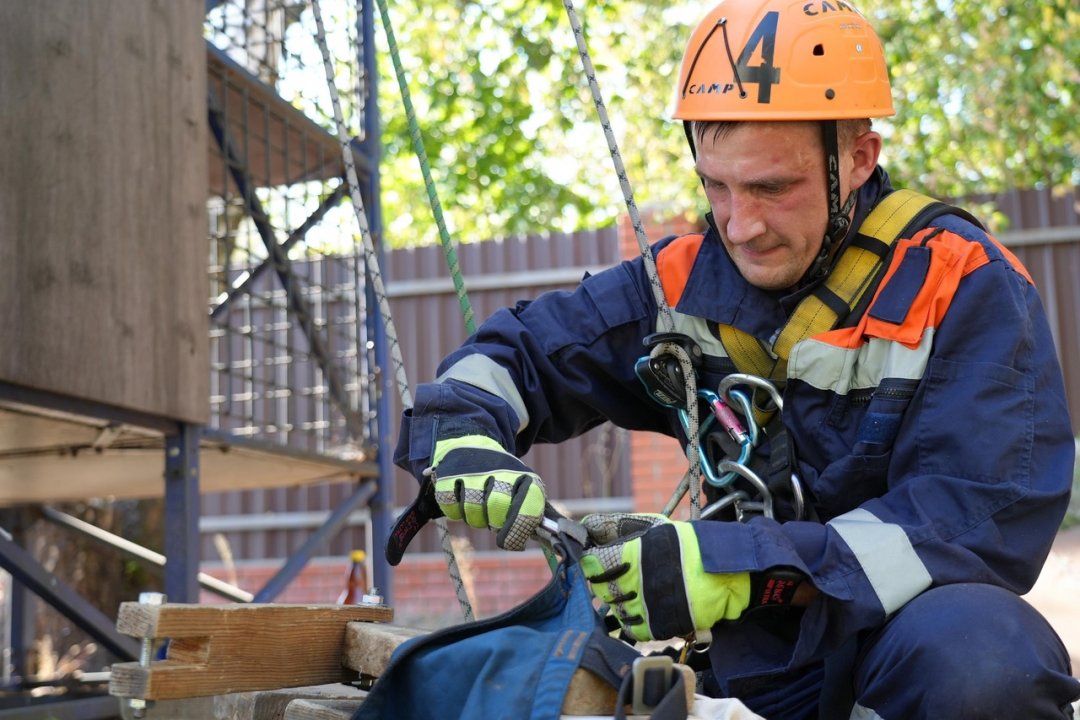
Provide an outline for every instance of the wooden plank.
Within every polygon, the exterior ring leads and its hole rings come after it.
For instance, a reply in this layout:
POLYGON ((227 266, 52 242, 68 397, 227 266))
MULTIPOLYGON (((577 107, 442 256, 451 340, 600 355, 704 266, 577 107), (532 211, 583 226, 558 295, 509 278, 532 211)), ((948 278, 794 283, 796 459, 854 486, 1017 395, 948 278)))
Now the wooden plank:
POLYGON ((122 697, 139 697, 149 700, 198 697, 248 691, 314 685, 345 680, 348 672, 342 665, 346 624, 356 621, 391 621, 393 609, 382 605, 358 605, 354 606, 262 604, 198 605, 168 604, 157 606, 122 603, 116 625, 120 632, 140 638, 170 639, 165 660, 152 662, 147 668, 137 663, 113 664, 109 694, 122 697))
POLYGON ((380 677, 389 662, 391 654, 401 644, 411 638, 426 634, 426 630, 386 624, 360 623, 350 623, 346 626, 343 657, 343 665, 348 668, 375 677, 380 677))
POLYGON ((0 381, 180 420, 204 424, 209 420, 207 226, 206 51, 202 33, 205 5, 197 0, 97 0, 93 2, 38 0, 31 2, 0 2, 0 89, 5 109, 0 115, 0 133, 11 150, 0 164, 0 335, 7 340, 0 358, 0 381))
POLYGON ((289 717, 290 708, 298 701, 309 703, 324 704, 349 703, 355 710, 366 696, 366 692, 352 686, 340 683, 324 685, 223 695, 213 698, 213 720, 284 720, 289 717))
MULTIPOLYGON (((71 501, 89 497, 111 497, 122 498, 161 497, 164 456, 158 436, 145 443, 157 442, 158 447, 136 448, 130 442, 122 449, 107 448, 97 452, 41 452, 0 456, 0 504, 71 501)), ((378 476, 378 465, 373 462, 346 462, 333 458, 320 459, 266 449, 253 449, 236 445, 227 446, 204 438, 201 444, 199 488, 203 493, 260 488, 292 487, 325 482, 354 482, 361 478, 378 476)), ((75 445, 84 438, 83 447, 93 441, 90 427, 67 424, 52 435, 43 434, 40 441, 47 442, 54 438, 75 445)), ((38 442, 30 433, 40 427, 47 430, 48 425, 30 422, 21 434, 8 437, 4 411, 0 409, 0 449, 10 449, 5 441, 33 443, 38 442)))
POLYGON ((308 700, 298 699, 289 704, 285 712, 283 720, 349 720, 361 705, 361 701, 336 700, 308 700))

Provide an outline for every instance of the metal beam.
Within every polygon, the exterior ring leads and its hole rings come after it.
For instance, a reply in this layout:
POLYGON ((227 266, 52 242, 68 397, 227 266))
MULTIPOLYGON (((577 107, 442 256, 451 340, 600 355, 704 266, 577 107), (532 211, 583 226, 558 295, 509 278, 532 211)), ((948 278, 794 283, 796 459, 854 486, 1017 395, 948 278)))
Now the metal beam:
POLYGON ((164 433, 175 432, 178 425, 177 421, 139 411, 116 407, 93 401, 43 390, 36 389, 0 381, 0 400, 38 408, 43 408, 69 415, 160 431, 164 433))
POLYGON ((994 235, 1004 246, 1009 247, 1062 243, 1073 243, 1080 239, 1080 226, 1068 226, 1018 229, 994 235))
MULTIPOLYGON (((82 520, 48 506, 43 506, 42 511, 45 518, 54 523, 83 535, 136 559, 141 560, 162 568, 166 567, 166 556, 151 550, 82 520)), ((252 594, 200 571, 197 576, 199 585, 204 588, 221 596, 236 602, 249 602, 254 598, 252 594)))
POLYGON ((378 485, 377 481, 369 480, 358 486, 351 496, 336 508, 323 526, 309 536, 302 547, 292 554, 280 570, 255 595, 253 602, 258 603, 272 602, 299 573, 317 550, 336 535, 344 525, 353 511, 362 504, 367 502, 376 492, 378 485))
POLYGON ((139 655, 139 644, 131 638, 118 633, 115 629, 115 622, 91 605, 76 592, 53 575, 45 571, 29 553, 10 539, 0 533, 0 565, 27 588, 73 621, 107 649, 122 660, 136 660, 139 655))
MULTIPOLYGON (((205 515, 200 518, 200 534, 241 532, 257 532, 291 530, 306 530, 324 525, 330 516, 330 511, 291 511, 287 512, 270 512, 255 514, 205 515)), ((354 511, 347 519, 346 525, 350 527, 367 525, 370 521, 372 513, 366 508, 354 511)))
POLYGON ((164 546, 166 559, 165 570, 165 594, 171 602, 198 602, 198 568, 200 557, 198 524, 199 504, 199 445, 200 427, 183 422, 178 432, 165 438, 165 527, 164 546))
MULTIPOLYGON (((594 274, 604 269, 606 266, 579 266, 577 267, 506 273, 487 274, 469 279, 469 289, 473 291, 482 290, 493 290, 526 289, 552 285, 576 285, 588 274, 594 274)), ((451 278, 430 278, 426 279, 395 281, 387 284, 386 293, 390 299, 455 293, 451 278)))
MULTIPOLYGON (((382 218, 380 161, 381 155, 381 126, 378 108, 378 70, 375 37, 374 3, 370 0, 358 0, 357 37, 361 39, 361 54, 357 64, 363 68, 363 89, 365 94, 360 100, 364 109, 364 139, 360 146, 361 157, 365 159, 370 169, 366 176, 367 182, 365 204, 367 219, 380 266, 385 266, 382 218)), ((392 398, 394 390, 390 371, 372 374, 381 387, 370 389, 376 399, 375 417, 370 430, 372 437, 380 438, 378 456, 380 471, 377 491, 371 504, 371 527, 373 548, 372 581, 380 590, 386 603, 392 604, 393 598, 390 568, 382 550, 395 518, 393 511, 395 502, 394 471, 390 449, 392 398)), ((384 317, 377 311, 369 314, 368 322, 374 345, 374 361, 378 368, 390 368, 384 317)), ((369 308, 380 308, 374 297, 373 283, 368 282, 366 289, 369 308)))

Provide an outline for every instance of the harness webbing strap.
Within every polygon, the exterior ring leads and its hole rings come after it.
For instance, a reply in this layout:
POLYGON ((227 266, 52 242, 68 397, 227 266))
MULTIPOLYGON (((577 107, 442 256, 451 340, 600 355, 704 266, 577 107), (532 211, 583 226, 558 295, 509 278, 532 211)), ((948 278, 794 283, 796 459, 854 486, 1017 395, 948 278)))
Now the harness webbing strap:
POLYGON ((723 347, 740 372, 754 375, 774 381, 782 382, 785 377, 786 364, 770 352, 763 342, 748 333, 726 324, 718 324, 716 328, 723 347))
POLYGON ((897 190, 885 197, 873 210, 859 228, 859 235, 843 249, 832 270, 819 288, 801 301, 777 337, 770 352, 759 340, 732 326, 718 325, 718 333, 725 350, 740 372, 761 376, 782 385, 786 378, 786 362, 794 345, 809 337, 831 330, 858 305, 881 270, 890 249, 914 220, 924 215, 924 211, 933 206, 948 210, 948 206, 922 194, 908 190, 897 190))

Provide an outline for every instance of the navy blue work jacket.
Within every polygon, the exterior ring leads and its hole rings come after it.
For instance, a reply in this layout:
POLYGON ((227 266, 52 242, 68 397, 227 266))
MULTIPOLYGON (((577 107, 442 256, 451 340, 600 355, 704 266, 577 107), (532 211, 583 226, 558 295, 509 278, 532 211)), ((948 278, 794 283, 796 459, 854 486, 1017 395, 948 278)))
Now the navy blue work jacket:
MULTIPOLYGON (((706 571, 721 573, 785 567, 803 571, 821 594, 803 613, 790 643, 764 637, 756 623, 728 623, 714 627, 713 664, 718 675, 781 670, 820 660, 857 633, 880 626, 891 614, 929 587, 953 583, 990 583, 1024 594, 1034 583, 1066 509, 1073 473, 1074 445, 1060 367, 1039 297, 1025 269, 1009 252, 975 226, 955 216, 943 216, 929 228, 897 242, 884 280, 867 312, 842 327, 795 344, 788 361, 783 420, 798 453, 798 468, 814 511, 814 521, 695 522, 706 571)), ((642 260, 634 259, 587 278, 572 292, 552 292, 495 313, 466 344, 443 360, 438 381, 418 386, 414 408, 405 413, 395 462, 416 474, 426 467, 437 438, 477 432, 490 436, 521 456, 536 442, 559 442, 609 420, 626 429, 655 431, 682 438, 677 416, 648 397, 632 368, 648 335, 657 331, 657 307, 642 260)), ((714 230, 703 234, 664 239, 653 247, 660 275, 680 325, 704 346, 707 355, 698 386, 714 388, 733 366, 708 328, 727 323, 768 342, 782 326, 799 298, 750 287, 732 264, 714 230)), ((880 168, 859 192, 855 228, 891 187, 880 168)), ((683 470, 672 468, 673 488, 683 470)))

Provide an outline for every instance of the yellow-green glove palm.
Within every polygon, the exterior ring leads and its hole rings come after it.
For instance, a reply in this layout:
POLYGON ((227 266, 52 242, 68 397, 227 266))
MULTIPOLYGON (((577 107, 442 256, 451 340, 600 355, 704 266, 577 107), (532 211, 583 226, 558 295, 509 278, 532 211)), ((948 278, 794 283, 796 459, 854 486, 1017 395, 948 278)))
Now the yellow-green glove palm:
POLYGON ((659 522, 641 533, 622 537, 613 543, 589 549, 583 554, 580 564, 595 596, 612 607, 617 618, 625 631, 638 641, 659 640, 686 636, 698 630, 708 630, 719 620, 736 620, 749 606, 750 582, 749 573, 709 573, 703 569, 697 536, 691 523, 679 521, 659 522))
POLYGON ((497 441, 485 436, 470 435, 437 441, 430 471, 433 475, 435 499, 445 516, 454 520, 463 520, 472 527, 496 531, 496 543, 501 549, 522 551, 542 520, 546 502, 545 488, 539 476, 512 454, 506 452, 497 441))

